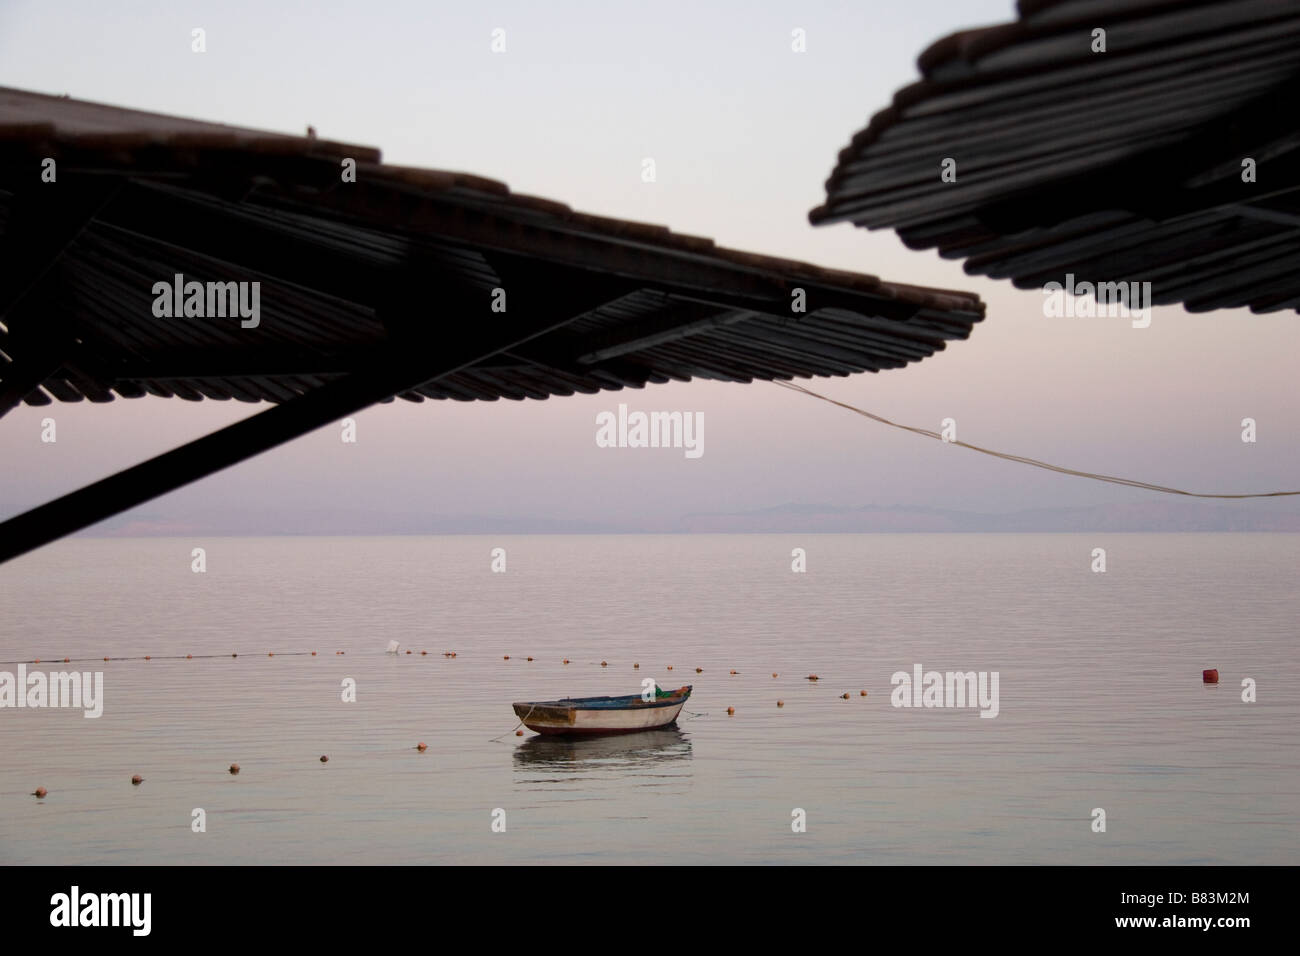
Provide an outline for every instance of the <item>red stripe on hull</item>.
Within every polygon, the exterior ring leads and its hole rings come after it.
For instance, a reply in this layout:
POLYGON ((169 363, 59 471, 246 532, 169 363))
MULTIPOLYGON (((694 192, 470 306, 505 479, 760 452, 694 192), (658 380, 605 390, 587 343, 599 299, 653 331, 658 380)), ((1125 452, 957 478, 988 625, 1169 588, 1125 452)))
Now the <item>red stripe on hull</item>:
POLYGON ((652 726, 619 728, 584 728, 524 725, 531 730, 541 735, 552 736, 591 736, 612 735, 643 732, 661 729, 676 725, 676 718, 666 723, 652 726))

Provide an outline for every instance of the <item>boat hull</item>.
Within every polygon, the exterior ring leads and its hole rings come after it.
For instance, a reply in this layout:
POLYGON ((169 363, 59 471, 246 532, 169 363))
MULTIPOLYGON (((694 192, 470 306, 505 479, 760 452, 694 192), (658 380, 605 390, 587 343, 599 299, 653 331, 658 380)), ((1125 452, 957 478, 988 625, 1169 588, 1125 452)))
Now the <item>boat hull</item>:
POLYGON ((689 695, 689 691, 682 695, 645 702, 637 698, 595 698, 539 702, 518 702, 513 705, 515 713, 529 730, 542 735, 585 736, 631 733, 668 727, 675 723, 689 695))

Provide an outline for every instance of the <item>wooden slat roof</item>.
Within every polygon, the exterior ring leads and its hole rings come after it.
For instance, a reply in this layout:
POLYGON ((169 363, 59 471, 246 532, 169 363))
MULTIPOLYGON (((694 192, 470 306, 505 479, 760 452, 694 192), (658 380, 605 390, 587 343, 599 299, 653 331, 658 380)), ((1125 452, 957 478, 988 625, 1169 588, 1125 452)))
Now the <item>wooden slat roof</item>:
POLYGON ((868 228, 895 228, 907 246, 965 260, 967 273, 1010 279, 1020 288, 1034 288, 1072 273, 1086 281, 1151 281, 1155 304, 1183 302, 1190 311, 1246 306, 1261 312, 1300 307, 1300 30, 1300 4, 1292 0, 1020 0, 1018 22, 953 34, 929 47, 918 60, 923 79, 902 89, 843 150, 827 185, 827 201, 809 214, 814 224, 849 221, 868 228), (957 182, 941 182, 939 165, 946 157, 956 160, 957 182), (1242 159, 1256 160, 1257 182, 1242 182, 1242 159), (1091 52, 1095 28, 1106 30, 1106 53, 1091 52))
POLYGON ((381 316, 398 276, 405 276, 411 322, 488 323, 493 288, 534 301, 554 290, 599 280, 612 290, 600 303, 530 343, 400 394, 405 400, 537 398, 696 378, 738 381, 846 374, 905 366, 966 337, 985 309, 973 294, 918 287, 715 246, 712 241, 649 225, 578 213, 557 202, 511 193, 503 183, 466 174, 384 165, 377 149, 315 138, 271 134, 0 87, 0 232, 8 275, 0 278, 0 388, 18 382, 42 353, 52 367, 22 399, 29 404, 152 395, 279 402, 314 389, 393 346, 393 330, 381 316), (257 328, 241 328, 239 319, 155 318, 152 287, 179 272, 188 280, 261 282, 261 320, 257 328), (410 275, 429 275, 425 302, 409 301, 410 275), (57 182, 40 183, 41 160, 56 160, 57 182), (806 290, 807 313, 791 314, 791 292, 806 290), (344 159, 356 160, 356 183, 340 179, 344 159), (52 266, 30 251, 42 241, 51 249, 52 266), (48 223, 72 222, 62 240, 48 223))

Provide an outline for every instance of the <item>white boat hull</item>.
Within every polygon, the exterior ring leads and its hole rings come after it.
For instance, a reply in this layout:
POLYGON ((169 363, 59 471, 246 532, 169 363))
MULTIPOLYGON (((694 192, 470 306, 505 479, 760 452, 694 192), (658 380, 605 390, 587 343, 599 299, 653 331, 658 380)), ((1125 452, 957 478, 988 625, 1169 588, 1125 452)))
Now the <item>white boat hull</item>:
POLYGON ((634 700, 626 706, 584 707, 582 699, 539 702, 518 702, 513 705, 515 711, 527 728, 539 734, 589 735, 627 733, 661 728, 674 724, 689 696, 688 692, 680 698, 645 702, 634 700))

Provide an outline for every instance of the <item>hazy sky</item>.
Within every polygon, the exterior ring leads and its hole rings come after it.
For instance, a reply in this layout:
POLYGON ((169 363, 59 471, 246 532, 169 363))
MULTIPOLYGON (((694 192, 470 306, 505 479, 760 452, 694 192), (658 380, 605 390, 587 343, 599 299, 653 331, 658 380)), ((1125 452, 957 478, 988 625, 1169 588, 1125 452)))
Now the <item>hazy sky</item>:
MULTIPOLYGON (((892 233, 807 224, 840 147, 916 73, 915 55, 947 32, 1012 18, 1012 0, 833 2, 477 3, 31 2, 0 3, 0 84, 293 134, 313 124, 321 137, 380 147, 386 162, 473 172, 593 213, 659 223, 727 245, 922 284, 972 290, 988 302, 988 317, 967 341, 909 369, 812 382, 811 386, 899 421, 933 428, 952 416, 960 439, 1076 467, 1204 491, 1285 490, 1299 485, 1300 410, 1295 387, 1300 321, 1293 311, 1259 318, 1244 310, 1193 316, 1178 307, 1159 309, 1146 330, 1119 318, 1044 318, 1041 294, 965 275, 959 264, 906 250, 892 233), (1258 420, 1258 443, 1239 441, 1244 416, 1258 420), (655 158, 658 182, 640 181, 641 158, 655 158), (189 51, 193 27, 206 29, 207 53, 189 51), (791 53, 791 30, 806 30, 807 53, 791 53), (490 52, 491 31, 506 30, 507 53, 490 52)), ((605 519, 761 508, 788 502, 925 506, 990 511, 1150 499, 1152 494, 1038 472, 885 428, 769 384, 692 383, 536 402, 392 404, 362 413, 355 446, 329 427, 145 506, 143 512, 181 516, 190 508, 322 508, 605 519), (602 449, 595 445, 595 415, 623 401, 633 409, 703 411, 706 453, 695 461, 674 450, 602 449)), ((0 422, 0 514, 8 515, 252 413, 257 405, 150 399, 15 409, 0 422), (58 443, 40 442, 40 420, 55 415, 58 443)))

